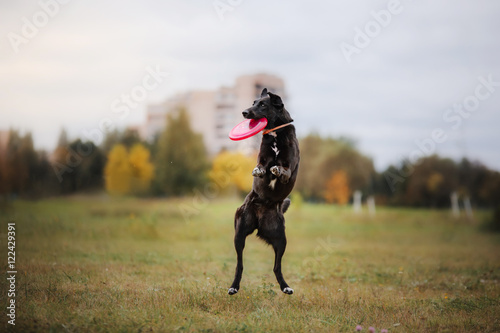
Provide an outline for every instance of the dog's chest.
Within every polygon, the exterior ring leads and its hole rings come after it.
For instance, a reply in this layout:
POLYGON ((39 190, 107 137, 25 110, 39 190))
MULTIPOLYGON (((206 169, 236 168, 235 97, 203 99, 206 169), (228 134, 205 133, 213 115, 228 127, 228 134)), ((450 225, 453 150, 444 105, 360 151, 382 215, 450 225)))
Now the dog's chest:
POLYGON ((270 133, 274 138, 271 148, 274 151, 276 159, 278 156, 280 151, 279 150, 277 142, 277 134, 273 132, 271 133, 270 133))
MULTIPOLYGON (((274 138, 271 148, 274 151, 275 155, 275 160, 277 160, 277 158, 280 152, 280 150, 279 150, 276 138, 277 138, 277 134, 273 132, 271 134, 274 138)), ((278 178, 274 178, 270 180, 269 187, 272 189, 270 190, 274 190, 276 185, 277 179, 278 178)))
POLYGON ((275 140, 272 147, 271 147, 275 154, 276 159, 277 158, 280 152, 278 148, 277 143, 275 140))

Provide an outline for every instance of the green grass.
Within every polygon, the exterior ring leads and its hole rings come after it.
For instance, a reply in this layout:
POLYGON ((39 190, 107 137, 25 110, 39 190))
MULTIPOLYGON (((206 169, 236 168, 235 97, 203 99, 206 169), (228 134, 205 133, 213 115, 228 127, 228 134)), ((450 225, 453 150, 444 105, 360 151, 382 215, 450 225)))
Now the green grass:
MULTIPOLYGON (((482 232, 476 224, 450 218, 449 212, 441 211, 379 208, 375 218, 366 214, 354 215, 349 207, 305 204, 292 206, 286 215, 288 244, 283 263, 284 276, 296 293, 290 297, 279 290, 272 271, 273 257, 272 249, 252 235, 248 239, 244 255, 245 268, 240 292, 233 296, 226 295, 234 274, 235 258, 233 243, 233 213, 242 200, 222 199, 201 203, 190 198, 180 200, 146 200, 80 196, 68 198, 28 202, 19 201, 8 207, 1 207, 1 256, 6 263, 7 222, 16 221, 17 283, 17 331, 98 331, 263 332, 354 332, 357 325, 395 332, 500 332, 500 235, 482 232), (180 208, 194 206, 189 219, 185 219, 180 208)), ((7 306, 7 281, 2 277, 0 284, 2 309, 7 306)), ((0 327, 12 329, 3 313, 0 327)))

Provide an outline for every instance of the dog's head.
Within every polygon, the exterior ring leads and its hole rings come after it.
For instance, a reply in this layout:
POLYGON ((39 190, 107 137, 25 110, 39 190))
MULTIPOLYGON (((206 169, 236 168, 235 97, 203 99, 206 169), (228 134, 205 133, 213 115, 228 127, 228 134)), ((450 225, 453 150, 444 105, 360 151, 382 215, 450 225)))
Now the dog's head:
POLYGON ((284 107, 282 100, 279 96, 267 91, 267 87, 262 90, 261 97, 254 101, 253 106, 247 109, 242 112, 244 118, 249 119, 255 119, 266 118, 268 121, 266 128, 272 128, 284 124, 292 122, 293 120, 288 112, 284 107))

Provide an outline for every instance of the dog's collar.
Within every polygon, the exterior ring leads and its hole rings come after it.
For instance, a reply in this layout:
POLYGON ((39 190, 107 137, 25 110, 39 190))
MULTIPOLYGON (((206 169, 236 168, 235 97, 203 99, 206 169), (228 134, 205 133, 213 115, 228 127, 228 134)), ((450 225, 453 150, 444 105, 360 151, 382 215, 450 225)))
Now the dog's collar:
POLYGON ((263 135, 264 135, 268 134, 277 130, 285 127, 291 125, 291 121, 290 123, 287 123, 276 127, 268 130, 263 131, 263 135))

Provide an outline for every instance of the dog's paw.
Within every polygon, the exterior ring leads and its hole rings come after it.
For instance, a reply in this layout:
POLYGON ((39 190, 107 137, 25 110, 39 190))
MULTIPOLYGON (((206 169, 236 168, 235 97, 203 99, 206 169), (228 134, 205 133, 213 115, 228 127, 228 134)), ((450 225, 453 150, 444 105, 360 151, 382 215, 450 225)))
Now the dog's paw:
POLYGON ((290 177, 288 174, 287 170, 282 167, 278 166, 274 166, 270 168, 271 173, 280 179, 280 183, 285 184, 287 184, 289 181, 290 177))
POLYGON ((282 173, 279 179, 281 180, 279 181, 283 184, 287 184, 288 183, 290 178, 286 173, 282 173))
POLYGON ((265 169, 259 168, 260 167, 255 167, 252 172, 252 176, 256 177, 260 177, 260 178, 264 176, 266 172, 265 169))
POLYGON ((284 288, 283 291, 282 289, 283 293, 290 295, 294 293, 294 290, 292 288, 288 287, 284 288))
POLYGON ((280 167, 278 166, 274 166, 270 168, 271 173, 277 177, 279 177, 281 174, 280 167))
MULTIPOLYGON (((239 291, 236 289, 231 287, 230 289, 229 287, 228 293, 229 295, 233 295, 237 293, 239 291)), ((293 289, 292 292, 293 294, 293 289)))

